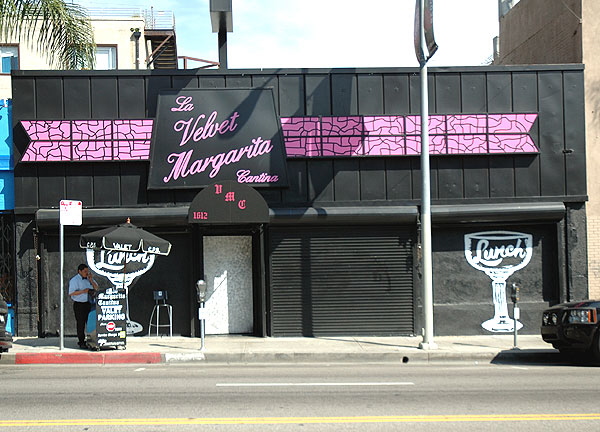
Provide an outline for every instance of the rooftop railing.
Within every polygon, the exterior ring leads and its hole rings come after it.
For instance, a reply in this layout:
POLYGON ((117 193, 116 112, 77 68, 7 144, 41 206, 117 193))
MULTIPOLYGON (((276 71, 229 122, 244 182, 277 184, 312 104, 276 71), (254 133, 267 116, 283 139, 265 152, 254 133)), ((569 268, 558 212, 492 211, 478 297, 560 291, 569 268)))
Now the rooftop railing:
POLYGON ((157 11, 152 8, 149 10, 144 10, 143 15, 145 23, 145 30, 162 29, 175 29, 175 19, 173 11, 157 11))
POLYGON ((152 8, 148 10, 144 10, 139 8, 87 8, 88 14, 91 18, 141 18, 145 21, 145 30, 154 30, 159 29, 163 30, 168 29, 175 29, 175 19, 173 11, 159 11, 152 8))

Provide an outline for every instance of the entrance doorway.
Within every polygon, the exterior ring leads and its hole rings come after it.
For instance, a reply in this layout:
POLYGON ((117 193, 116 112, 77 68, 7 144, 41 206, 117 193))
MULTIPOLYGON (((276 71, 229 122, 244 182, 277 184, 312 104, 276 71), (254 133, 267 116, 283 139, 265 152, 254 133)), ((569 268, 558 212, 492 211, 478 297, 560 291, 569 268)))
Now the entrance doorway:
POLYGON ((252 236, 203 236, 204 271, 207 284, 206 316, 205 327, 206 334, 243 334, 252 333, 254 329, 254 322, 252 258, 252 236))

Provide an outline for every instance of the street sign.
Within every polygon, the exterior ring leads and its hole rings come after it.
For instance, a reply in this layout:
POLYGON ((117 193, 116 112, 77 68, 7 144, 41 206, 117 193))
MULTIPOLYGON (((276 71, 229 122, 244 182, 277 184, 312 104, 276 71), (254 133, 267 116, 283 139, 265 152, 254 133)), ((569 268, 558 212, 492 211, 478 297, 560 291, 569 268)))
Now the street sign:
POLYGON ((60 225, 69 225, 82 226, 82 202, 74 200, 60 200, 60 225))

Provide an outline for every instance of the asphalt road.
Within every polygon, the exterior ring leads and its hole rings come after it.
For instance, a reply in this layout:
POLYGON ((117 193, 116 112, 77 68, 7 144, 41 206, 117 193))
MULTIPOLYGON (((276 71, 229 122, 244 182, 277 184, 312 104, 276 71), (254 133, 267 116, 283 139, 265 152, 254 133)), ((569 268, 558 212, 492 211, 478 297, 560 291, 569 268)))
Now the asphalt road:
POLYGON ((317 364, 211 365, 186 363, 181 365, 97 366, 0 366, 0 430, 87 431, 157 431, 228 430, 259 431, 270 430, 335 431, 410 430, 474 431, 504 430, 529 431, 533 430, 572 431, 574 427, 600 431, 600 411, 597 398, 600 385, 600 367, 475 365, 340 364, 322 365, 317 364))

